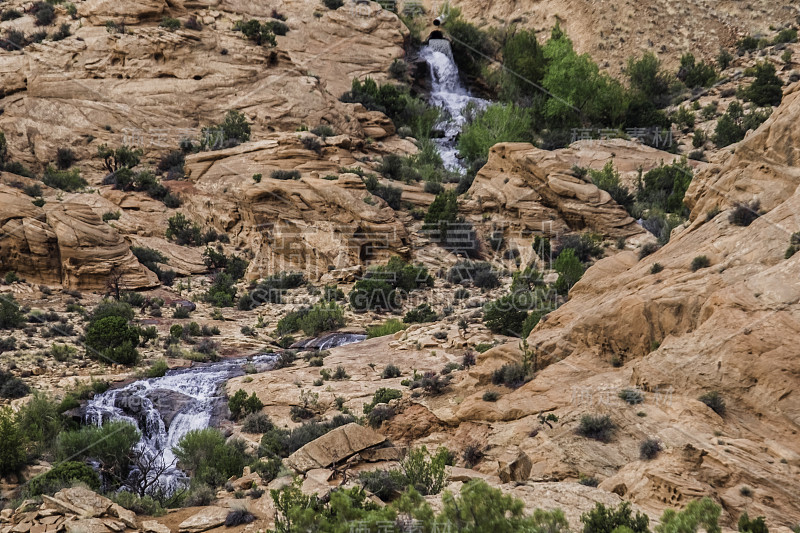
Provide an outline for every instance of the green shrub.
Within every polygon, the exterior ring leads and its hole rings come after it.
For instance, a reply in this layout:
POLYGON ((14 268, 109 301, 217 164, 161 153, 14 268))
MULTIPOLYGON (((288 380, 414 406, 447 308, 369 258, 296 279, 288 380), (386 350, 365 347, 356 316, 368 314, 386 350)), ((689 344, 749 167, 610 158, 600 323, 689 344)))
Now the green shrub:
POLYGON ((408 454, 400 463, 400 471, 403 476, 404 484, 412 487, 423 495, 431 495, 438 494, 444 488, 446 477, 446 465, 451 461, 450 452, 445 448, 439 448, 435 455, 431 455, 425 446, 409 450, 408 454))
POLYGON ((26 458, 23 435, 20 431, 13 412, 10 406, 0 407, 0 441, 3 445, 0 449, 0 476, 5 476, 11 474, 17 474, 26 462, 26 458))
POLYGON ((285 36, 289 30, 289 26, 280 20, 274 20, 266 22, 265 25, 270 32, 277 36, 285 36))
POLYGON ((645 460, 651 460, 657 457, 659 453, 662 449, 660 442, 656 439, 651 438, 647 438, 640 443, 640 459, 645 460))
POLYGON ((758 517, 751 520, 745 510, 740 516, 737 525, 737 530, 741 533, 769 533, 767 526, 766 526, 764 517, 758 517))
POLYGON ((369 110, 383 112, 391 119, 397 129, 405 127, 411 130, 415 139, 429 139, 432 130, 439 120, 439 109, 430 106, 423 100, 412 96, 407 88, 390 84, 386 84, 379 87, 375 81, 367 77, 363 82, 357 79, 353 80, 350 91, 343 94, 340 98, 341 102, 352 103, 360 103, 369 110))
POLYGON ((709 407, 716 413, 721 416, 724 416, 726 412, 726 403, 721 394, 717 391, 710 391, 712 392, 705 393, 699 397, 699 401, 705 404, 709 407))
POLYGON ((472 282, 478 288, 490 289, 498 287, 500 284, 499 280, 490 263, 479 261, 464 260, 458 262, 448 271, 447 280, 452 283, 461 283, 468 280, 472 282))
POLYGON ((694 258, 692 261, 690 268, 694 272, 700 269, 706 268, 710 266, 710 260, 706 255, 702 255, 694 258))
POLYGON ((184 214, 179 212, 168 219, 168 227, 165 234, 167 239, 173 240, 180 245, 189 245, 198 246, 203 244, 201 229, 198 224, 192 222, 187 219, 184 214))
POLYGON ((602 170, 598 171, 589 169, 588 173, 593 183, 599 188, 606 191, 616 203, 622 206, 627 210, 631 209, 634 200, 633 196, 625 186, 620 183, 620 174, 615 170, 611 161, 608 161, 602 170))
POLYGON ((517 363, 510 363, 502 366, 494 371, 492 375, 492 383, 496 385, 504 385, 510 388, 518 388, 524 384, 528 379, 527 373, 524 367, 517 363))
POLYGON ((374 407, 379 404, 385 404, 392 400, 402 398, 402 392, 396 389, 386 388, 379 388, 373 395, 373 397, 370 403, 364 405, 363 410, 364 414, 369 414, 374 407))
POLYGON ((299 325, 306 335, 311 336, 315 336, 322 332, 335 330, 344 326, 345 324, 343 309, 333 301, 327 304, 321 303, 314 306, 303 316, 299 320, 299 325))
POLYGON ((680 68, 678 76, 689 88, 704 87, 708 87, 716 81, 717 77, 714 66, 703 61, 697 63, 693 54, 687 53, 681 57, 680 68))
POLYGON ((80 175, 79 169, 65 170, 58 170, 50 164, 45 169, 44 175, 42 180, 45 185, 68 192, 74 192, 84 188, 89 184, 80 175))
POLYGON ((325 285, 322 290, 322 294, 321 297, 322 301, 329 301, 327 302, 335 301, 344 300, 344 292, 338 286, 334 284, 335 285, 325 285))
POLYGON ((232 476, 241 476, 244 467, 252 461, 245 451, 245 443, 239 440, 226 443, 225 439, 219 430, 212 428, 199 430, 192 430, 182 437, 173 450, 181 466, 191 472, 195 481, 212 487, 221 485, 232 476))
POLYGON ((381 375, 382 379, 387 379, 396 378, 401 376, 401 372, 399 368, 395 365, 389 363, 384 369, 381 375))
POLYGON ((85 344, 89 357, 111 363, 133 365, 138 361, 139 355, 135 348, 139 345, 139 337, 138 328, 131 327, 123 317, 117 316, 111 316, 92 321, 86 331, 85 344))
POLYGON ((640 390, 634 389, 623 389, 618 393, 618 397, 630 405, 635 405, 643 403, 644 399, 643 395, 640 390))
POLYGON ((755 220, 760 217, 760 202, 757 200, 749 203, 736 203, 733 210, 729 216, 729 222, 734 225, 745 227, 749 226, 755 220))
POLYGON ((431 308, 429 304, 421 304, 406 313, 403 319, 403 322, 408 324, 415 323, 419 323, 432 322, 438 320, 438 314, 431 308))
POLYGON ((630 81, 631 90, 638 91, 658 107, 662 107, 668 104, 671 92, 671 75, 662 69, 662 65, 659 59, 651 52, 645 52, 641 59, 629 58, 626 73, 630 81))
POLYGON ((695 500, 690 502, 682 511, 678 512, 671 509, 665 510, 660 519, 660 524, 654 528, 655 533, 695 532, 701 530, 711 533, 720 533, 721 529, 718 524, 721 509, 710 498, 706 497, 701 500, 695 500))
POLYGON ((646 205, 650 208, 660 209, 670 213, 680 213, 684 210, 683 199, 693 176, 693 172, 685 158, 677 162, 667 165, 662 164, 644 174, 642 183, 637 194, 637 201, 646 205))
POLYGON ((203 297, 205 301, 217 307, 231 307, 236 297, 236 293, 235 280, 228 273, 224 272, 215 275, 211 284, 203 297))
POLYGON ((319 422, 314 421, 305 423, 289 431, 281 428, 275 428, 265 433, 262 437, 259 455, 286 457, 308 443, 338 427, 354 422, 355 417, 344 415, 336 415, 331 420, 319 422))
POLYGON ((235 110, 229 110, 222 123, 211 125, 203 128, 201 132, 201 137, 200 148, 204 150, 216 150, 233 147, 250 140, 251 130, 251 125, 244 114, 235 110))
POLYGON ((397 319, 390 319, 382 324, 374 326, 369 326, 367 329, 367 338, 373 338, 388 335, 392 335, 397 332, 405 329, 409 326, 397 319))
POLYGON ((50 449, 58 435, 64 428, 64 424, 59 407, 59 402, 55 401, 42 392, 34 391, 31 398, 17 413, 16 420, 19 430, 27 443, 29 456, 36 457, 44 453, 50 449))
POLYGON ((783 92, 781 79, 777 76, 775 66, 771 63, 767 61, 755 65, 755 80, 744 91, 744 96, 758 106, 776 106, 781 103, 783 92))
POLYGON ((246 393, 243 389, 239 389, 233 396, 229 398, 228 405, 233 419, 238 419, 245 415, 260 412, 263 407, 263 404, 254 392, 248 397, 246 393))
POLYGON ((616 426, 608 415, 582 415, 580 423, 576 431, 580 435, 584 437, 589 438, 603 442, 609 442, 613 436, 616 430, 616 426))
POLYGON ((13 295, 5 294, 0 299, 0 329, 13 329, 21 326, 24 322, 24 317, 13 295))
POLYGON ((285 180, 293 179, 294 180, 300 180, 301 176, 300 172, 296 170, 276 170, 271 172, 270 176, 272 179, 285 180))
POLYGON ((341 0, 323 0, 323 5, 324 3, 325 7, 331 10, 335 10, 343 6, 345 1, 341 0))
POLYGON ((295 311, 290 311, 279 320, 276 326, 276 335, 284 335, 298 331, 301 329, 301 321, 311 309, 305 307, 295 311))
MULTIPOLYGON (((264 45, 268 45, 272 47, 276 46, 275 34, 273 30, 275 23, 271 22, 262 23, 255 19, 252 19, 246 22, 240 21, 235 24, 234 28, 240 31, 250 40, 259 46, 264 45)), ((278 23, 284 28, 288 29, 284 23, 278 23)))
POLYGON ((560 292, 568 292, 572 287, 576 283, 580 280, 584 272, 584 267, 572 248, 568 248, 559 254, 553 265, 554 269, 560 274, 555 285, 556 289, 560 292))
POLYGON ((97 491, 100 489, 100 480, 97 474, 91 467, 84 463, 75 461, 66 461, 56 465, 49 471, 33 478, 29 482, 27 487, 28 493, 32 496, 37 496, 43 494, 51 495, 65 487, 68 487, 77 482, 86 484, 91 489, 97 491))
POLYGON ((649 533, 649 518, 646 514, 638 512, 633 516, 630 502, 623 502, 617 507, 607 507, 600 503, 596 503, 595 507, 590 511, 581 515, 580 521, 584 524, 582 533, 611 533, 616 530, 619 533, 623 531, 638 533, 649 533))
POLYGON ((498 392, 494 391, 486 391, 483 395, 482 397, 483 401, 488 402, 496 402, 499 398, 500 396, 498 392))
POLYGON ((135 426, 125 421, 111 421, 100 427, 94 426, 85 426, 78 430, 63 432, 58 435, 55 446, 55 456, 58 461, 91 459, 101 462, 103 470, 109 477, 114 487, 127 478, 131 465, 131 453, 134 446, 142 436, 135 426))
POLYGON ((528 311, 537 307, 541 304, 539 295, 525 291, 520 291, 508 294, 485 305, 483 319, 486 326, 494 333, 512 336, 520 336, 523 329, 523 324, 528 315, 528 311))
POLYGON ((464 20, 461 16, 460 9, 451 7, 443 26, 447 31, 452 40, 452 52, 460 73, 469 78, 477 78, 481 76, 483 68, 487 63, 486 57, 493 57, 495 53, 494 46, 488 34, 478 28, 473 24, 464 20))
POLYGON ((399 304, 399 296, 395 291, 399 289, 406 293, 419 288, 433 286, 433 279, 425 267, 409 264, 399 257, 393 256, 386 265, 371 268, 363 279, 356 282, 349 296, 351 307, 358 312, 371 309, 393 309, 399 304))
POLYGON ((110 499, 120 506, 137 514, 148 516, 161 516, 167 513, 159 502, 150 495, 140 496, 128 491, 123 490, 107 495, 110 499))
POLYGON ((477 112, 473 120, 464 125, 458 140, 458 150, 468 164, 488 159, 489 150, 493 145, 503 142, 531 142, 531 117, 528 109, 511 105, 493 104, 482 110, 477 112))
POLYGON ((246 433, 265 433, 274 428, 274 425, 270 419, 266 414, 258 412, 253 412, 244 417, 242 428, 246 433))
POLYGON ((170 31, 174 31, 181 28, 181 22, 177 19, 166 16, 164 16, 160 22, 159 26, 165 28, 170 31))
POLYGON ((34 16, 36 25, 41 26, 46 26, 52 24, 56 17, 53 4, 43 1, 38 1, 33 4, 32 9, 34 16))

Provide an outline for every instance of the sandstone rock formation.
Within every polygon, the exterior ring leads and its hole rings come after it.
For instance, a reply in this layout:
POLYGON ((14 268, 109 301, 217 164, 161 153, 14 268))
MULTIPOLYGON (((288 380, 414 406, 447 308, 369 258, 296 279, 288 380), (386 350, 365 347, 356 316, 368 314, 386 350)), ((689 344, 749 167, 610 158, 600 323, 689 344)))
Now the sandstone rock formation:
POLYGON ((606 192, 588 182, 574 176, 570 168, 580 160, 568 150, 552 152, 538 149, 527 143, 502 143, 491 148, 488 162, 478 173, 469 191, 469 198, 463 209, 474 216, 490 214, 499 227, 510 230, 515 235, 529 236, 535 233, 554 236, 571 231, 590 230, 612 238, 633 236, 644 232, 621 206, 617 205, 606 192))
POLYGON ((0 240, 0 271, 17 271, 35 283, 58 284, 71 288, 105 289, 112 269, 122 276, 121 287, 131 289, 156 286, 158 282, 154 274, 140 265, 131 252, 128 243, 85 204, 48 202, 41 208, 31 204, 31 198, 15 188, 0 184, 0 226, 3 236, 0 240))

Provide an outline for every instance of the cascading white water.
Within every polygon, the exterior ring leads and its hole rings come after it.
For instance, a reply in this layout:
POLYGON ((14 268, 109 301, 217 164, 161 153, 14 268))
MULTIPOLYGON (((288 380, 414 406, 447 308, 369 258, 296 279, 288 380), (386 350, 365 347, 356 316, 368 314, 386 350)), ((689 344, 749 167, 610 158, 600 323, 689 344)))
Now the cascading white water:
POLYGON ((442 39, 430 39, 427 45, 420 50, 420 57, 429 64, 431 79, 431 85, 430 104, 439 107, 443 110, 443 118, 438 126, 444 133, 443 137, 434 139, 446 168, 459 173, 463 173, 464 169, 457 156, 458 152, 456 145, 458 137, 466 120, 464 112, 468 104, 472 103, 479 108, 485 107, 489 103, 482 99, 471 96, 461 82, 458 69, 453 57, 449 41, 442 39))
MULTIPOLYGON (((229 379, 243 373, 242 365, 248 360, 238 359, 190 368, 170 371, 163 377, 136 381, 126 386, 108 391, 95 397, 86 405, 85 420, 87 424, 99 425, 112 420, 123 420, 134 424, 143 435, 137 449, 150 458, 157 457, 156 463, 166 465, 166 470, 158 476, 158 487, 169 494, 187 482, 187 477, 177 466, 172 449, 185 434, 192 430, 209 427, 215 409, 220 406, 223 398, 220 386, 229 379)), ((276 357, 269 354, 256 356, 251 361, 258 370, 269 370, 276 357)))

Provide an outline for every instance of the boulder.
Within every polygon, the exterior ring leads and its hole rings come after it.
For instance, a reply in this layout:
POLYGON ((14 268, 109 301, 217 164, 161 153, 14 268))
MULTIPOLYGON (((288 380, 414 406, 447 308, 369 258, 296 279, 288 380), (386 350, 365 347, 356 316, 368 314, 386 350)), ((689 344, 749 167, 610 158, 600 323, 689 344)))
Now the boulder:
POLYGON ((107 513, 113 504, 111 500, 94 492, 87 488, 78 486, 78 487, 63 489, 55 494, 55 498, 61 501, 69 503, 70 505, 79 510, 81 515, 87 518, 99 517, 107 513))
POLYGON ((305 445, 290 456, 286 461, 287 465, 299 473, 304 473, 312 469, 325 468, 345 460, 359 452, 382 443, 387 439, 371 429, 352 423, 335 429, 319 438, 305 445))
POLYGON ((109 507, 108 513, 112 516, 117 518, 128 527, 132 529, 137 529, 136 516, 134 512, 124 508, 119 505, 115 503, 109 507))
POLYGON ((113 533, 104 523, 104 521, 98 518, 89 518, 87 519, 71 520, 64 523, 66 533, 113 533))
POLYGON ((141 529, 143 533, 172 533, 169 527, 154 520, 149 520, 147 521, 143 521, 141 525, 141 529))
POLYGON ((217 506, 203 507, 199 512, 188 518, 179 524, 179 533, 198 533, 223 525, 230 510, 217 506))
POLYGON ((505 454, 498 459, 498 475, 504 483, 515 482, 524 482, 529 478, 532 468, 532 463, 529 456, 520 450, 516 453, 509 453, 505 454))

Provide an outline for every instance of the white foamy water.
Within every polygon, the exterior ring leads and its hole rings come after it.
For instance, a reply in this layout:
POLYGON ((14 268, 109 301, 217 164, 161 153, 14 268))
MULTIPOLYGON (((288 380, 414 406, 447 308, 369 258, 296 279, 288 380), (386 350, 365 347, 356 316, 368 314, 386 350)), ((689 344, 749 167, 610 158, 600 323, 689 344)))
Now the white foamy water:
MULTIPOLYGON (((169 371, 164 377, 139 380, 120 388, 111 390, 97 396, 86 405, 85 420, 87 424, 100 425, 109 421, 123 420, 134 424, 142 434, 138 447, 149 457, 162 456, 163 463, 169 467, 159 478, 158 485, 169 494, 188 481, 186 474, 176 467, 176 459, 171 449, 190 431, 209 427, 215 409, 223 404, 224 394, 221 387, 228 379, 243 374, 243 366, 248 360, 238 359, 184 369, 169 371), (162 413, 174 414, 168 426, 162 413)), ((269 370, 275 357, 271 355, 258 355, 251 360, 258 370, 269 370)))
POLYGON ((453 58, 450 43, 444 39, 430 39, 428 44, 420 52, 420 57, 429 64, 431 79, 431 85, 430 104, 442 108, 442 121, 436 126, 444 132, 444 137, 434 140, 438 148, 445 167, 453 171, 461 173, 465 170, 457 156, 458 152, 456 145, 458 136, 466 122, 464 111, 468 104, 472 102, 481 109, 489 103, 485 100, 471 96, 461 82, 457 66, 453 58))

